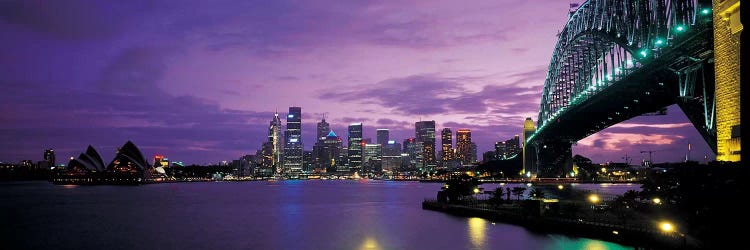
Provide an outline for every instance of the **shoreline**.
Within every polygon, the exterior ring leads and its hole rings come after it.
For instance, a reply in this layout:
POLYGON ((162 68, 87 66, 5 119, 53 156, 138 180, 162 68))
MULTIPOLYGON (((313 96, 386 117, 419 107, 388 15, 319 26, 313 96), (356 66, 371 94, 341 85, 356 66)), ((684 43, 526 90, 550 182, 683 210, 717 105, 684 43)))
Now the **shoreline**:
POLYGON ((509 224, 520 226, 534 232, 559 234, 574 237, 580 237, 598 239, 638 248, 675 249, 699 249, 695 244, 688 244, 687 238, 683 235, 662 233, 654 230, 646 230, 642 228, 631 227, 595 222, 552 217, 525 215, 489 209, 478 208, 459 205, 442 203, 425 199, 422 203, 422 209, 449 214, 453 216, 466 217, 478 217, 494 222, 509 224))

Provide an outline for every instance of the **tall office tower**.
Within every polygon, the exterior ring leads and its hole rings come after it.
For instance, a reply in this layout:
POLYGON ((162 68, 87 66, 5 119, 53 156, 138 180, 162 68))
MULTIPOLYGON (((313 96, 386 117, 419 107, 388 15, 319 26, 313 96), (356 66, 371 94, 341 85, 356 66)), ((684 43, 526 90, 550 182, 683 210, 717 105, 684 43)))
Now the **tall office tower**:
POLYGON ((314 156, 313 152, 311 151, 303 151, 303 164, 302 171, 305 173, 311 173, 313 170, 315 161, 313 160, 314 156))
POLYGON ((410 168, 416 166, 418 149, 419 148, 415 138, 408 138, 403 140, 403 153, 407 155, 408 160, 406 165, 410 168))
POLYGON ((274 153, 274 143, 269 141, 262 143, 261 156, 260 169, 258 175, 266 177, 272 176, 276 173, 276 169, 274 164, 276 159, 276 155, 274 153))
POLYGON ((342 161, 338 160, 342 149, 342 140, 331 130, 326 136, 323 144, 319 151, 318 160, 318 167, 327 172, 334 172, 338 171, 340 165, 344 165, 342 161))
POLYGON ((346 173, 350 172, 348 160, 348 147, 342 147, 338 158, 338 162, 336 165, 336 172, 345 173, 346 173))
POLYGON ((522 147, 523 163, 523 167, 521 173, 523 175, 530 171, 536 172, 536 166, 535 168, 536 163, 535 158, 536 160, 536 153, 534 148, 532 144, 527 144, 527 140, 535 131, 535 125, 533 121, 530 117, 527 117, 524 122, 523 129, 522 147))
POLYGON ((380 144, 365 144, 363 151, 363 173, 377 173, 382 171, 381 159, 382 153, 381 154, 382 149, 380 144))
POLYGON ((54 167, 56 162, 55 157, 55 153, 53 149, 46 149, 44 152, 44 159, 47 163, 49 168, 50 167, 54 167))
POLYGON ((415 123, 415 134, 416 142, 420 147, 417 153, 417 164, 425 170, 430 171, 436 166, 435 151, 435 121, 420 121, 415 123))
POLYGON ((477 146, 475 142, 471 142, 471 162, 474 163, 478 161, 477 155, 478 157, 477 150, 477 146))
MULTIPOLYGON (((267 168, 269 167, 277 174, 281 174, 282 169, 282 165, 283 149, 284 145, 283 138, 281 133, 282 129, 282 123, 277 112, 276 112, 269 126, 268 139, 269 144, 270 142, 270 150, 271 158, 269 163, 268 159, 264 161, 263 167, 267 168)), ((264 150, 267 154, 269 151, 264 150)), ((264 148, 268 146, 264 144, 264 148)))
POLYGON ((441 142, 442 146, 441 150, 442 154, 441 156, 443 167, 448 167, 449 163, 454 159, 453 149, 452 132, 450 128, 444 128, 441 132, 441 142))
POLYGON ((456 133, 456 159, 463 165, 467 165, 472 162, 471 151, 471 129, 459 129, 456 133))
POLYGON ((376 134, 376 136, 377 144, 381 145, 381 149, 382 147, 383 149, 388 142, 389 140, 389 130, 387 129, 377 129, 376 134))
POLYGON ((324 118, 318 123, 317 124, 317 142, 321 144, 325 141, 328 134, 331 130, 330 128, 330 124, 326 122, 325 118, 324 118))
POLYGON ((361 172, 362 168, 363 142, 362 138, 363 134, 363 123, 351 123, 348 128, 348 156, 349 170, 352 172, 361 172))
POLYGON ((325 141, 330 130, 330 124, 325 121, 325 118, 321 118, 323 119, 317 124, 317 128, 316 141, 313 147, 313 156, 311 160, 315 163, 315 168, 326 168, 325 164, 320 159, 322 155, 322 151, 321 151, 324 147, 325 141))
POLYGON ((301 134, 301 126, 302 116, 300 107, 290 107, 287 117, 287 128, 285 132, 284 162, 284 174, 292 175, 301 173, 303 165, 303 142, 301 134))
POLYGON ((515 134, 514 138, 508 140, 495 143, 495 149, 494 154, 496 159, 502 160, 511 158, 515 156, 520 153, 519 142, 519 136, 515 134))
POLYGON ((401 145, 390 139, 382 150, 383 154, 382 155, 382 164, 381 164, 383 172, 391 172, 398 169, 400 166, 402 161, 401 150, 401 145))

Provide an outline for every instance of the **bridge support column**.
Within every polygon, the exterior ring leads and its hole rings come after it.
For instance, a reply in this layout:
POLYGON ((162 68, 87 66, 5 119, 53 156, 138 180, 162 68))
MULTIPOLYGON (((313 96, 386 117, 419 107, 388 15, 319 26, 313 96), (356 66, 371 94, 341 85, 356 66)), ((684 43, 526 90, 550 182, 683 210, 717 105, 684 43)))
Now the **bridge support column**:
POLYGON ((537 172, 535 173, 539 177, 564 177, 572 171, 573 164, 572 157, 572 144, 570 141, 554 140, 548 140, 539 143, 536 145, 537 159, 537 172))

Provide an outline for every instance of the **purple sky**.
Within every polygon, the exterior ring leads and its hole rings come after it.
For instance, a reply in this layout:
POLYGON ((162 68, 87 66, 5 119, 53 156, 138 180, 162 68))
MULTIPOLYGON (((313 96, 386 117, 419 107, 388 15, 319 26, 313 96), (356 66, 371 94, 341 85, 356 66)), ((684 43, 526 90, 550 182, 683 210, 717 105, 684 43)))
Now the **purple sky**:
MULTIPOLYGON (((537 118, 542 86, 558 30, 565 25, 569 2, 556 0, 478 1, 293 1, 0 1, 0 160, 10 162, 26 159, 41 160, 43 148, 55 148, 60 160, 79 153, 92 143, 108 161, 117 147, 132 139, 149 159, 156 153, 187 163, 203 163, 234 159, 259 150, 274 110, 285 113, 290 105, 303 107, 303 134, 306 148, 312 148, 315 124, 325 113, 337 134, 345 136, 345 127, 352 122, 365 122, 365 137, 375 138, 375 128, 391 128, 391 138, 399 140, 414 136, 414 121, 435 119, 439 128, 471 128, 480 153, 492 149, 494 142, 520 134, 524 117, 537 118)), ((598 162, 619 161, 626 153, 639 161, 647 155, 638 151, 655 149, 654 162, 676 161, 685 156, 688 140, 693 144, 693 159, 715 158, 712 152, 678 107, 671 106, 667 116, 638 117, 605 130, 579 142, 573 150, 598 162)))

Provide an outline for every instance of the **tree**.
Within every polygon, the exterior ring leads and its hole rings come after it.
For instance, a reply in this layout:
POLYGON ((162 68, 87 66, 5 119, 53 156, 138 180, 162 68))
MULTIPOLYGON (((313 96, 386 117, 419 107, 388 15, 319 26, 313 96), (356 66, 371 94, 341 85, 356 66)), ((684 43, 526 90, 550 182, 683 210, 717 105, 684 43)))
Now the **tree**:
POLYGON ((517 196, 517 200, 520 200, 520 196, 521 196, 525 193, 526 189, 525 187, 515 187, 512 189, 512 193, 517 196))
POLYGON ((477 179, 469 176, 465 174, 458 176, 454 176, 446 182, 444 189, 448 197, 451 202, 459 200, 460 197, 467 196, 474 194, 474 189, 476 189, 480 183, 477 179))
POLYGON ((502 203, 504 193, 502 187, 497 187, 493 193, 491 199, 491 200, 494 204, 498 204, 502 203))
POLYGON ((532 189, 529 195, 532 197, 537 198, 545 198, 545 194, 544 193, 541 189, 537 188, 533 188, 535 189, 532 189))

